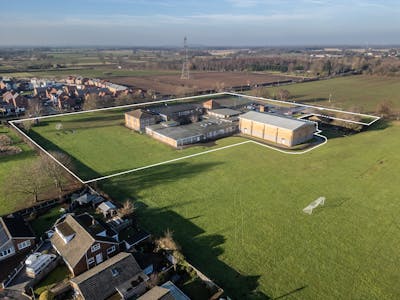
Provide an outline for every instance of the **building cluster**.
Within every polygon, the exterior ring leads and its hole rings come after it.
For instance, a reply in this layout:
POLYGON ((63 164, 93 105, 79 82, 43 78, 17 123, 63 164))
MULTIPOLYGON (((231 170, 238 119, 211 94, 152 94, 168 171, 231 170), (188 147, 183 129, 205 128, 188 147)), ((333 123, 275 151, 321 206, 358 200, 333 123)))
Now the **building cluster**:
POLYGON ((153 138, 176 148, 197 143, 209 141, 239 133, 249 137, 287 147, 292 147, 306 142, 312 139, 317 128, 315 123, 270 112, 266 112, 268 105, 243 103, 239 105, 233 101, 229 102, 216 99, 200 103, 189 103, 149 107, 145 109, 136 109, 125 114, 125 126, 138 132, 145 133, 153 138))
POLYGON ((134 224, 132 214, 121 214, 119 210, 122 206, 95 193, 84 191, 79 194, 73 195, 68 208, 65 212, 40 239, 35 235, 29 223, 21 215, 16 214, 0 217, 0 280, 6 290, 22 289, 21 293, 29 293, 34 286, 49 275, 58 265, 63 264, 68 268, 69 272, 67 285, 57 292, 75 299, 136 299, 150 299, 186 300, 190 299, 175 284, 180 281, 180 276, 174 272, 176 261, 169 252, 154 252, 154 242, 151 235, 134 224), (150 279, 161 272, 165 275, 163 280, 155 283, 150 279), (10 262, 19 262, 14 266, 10 262))
POLYGON ((28 108, 31 102, 36 100, 45 107, 51 107, 59 111, 63 111, 80 110, 84 101, 90 101, 93 97, 106 97, 115 98, 124 95, 135 94, 135 96, 144 96, 144 92, 140 89, 134 90, 122 85, 115 84, 105 80, 95 79, 90 78, 69 76, 68 78, 58 81, 34 78, 29 80, 25 79, 4 78, 0 79, 0 116, 17 116, 24 113, 28 108))

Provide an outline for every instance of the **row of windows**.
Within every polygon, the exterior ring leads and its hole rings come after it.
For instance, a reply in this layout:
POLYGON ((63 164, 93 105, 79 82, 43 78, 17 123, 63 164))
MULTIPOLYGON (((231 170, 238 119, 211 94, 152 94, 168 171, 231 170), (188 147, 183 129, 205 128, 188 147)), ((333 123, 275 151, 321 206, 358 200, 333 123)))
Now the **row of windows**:
POLYGON ((31 246, 31 241, 29 240, 27 240, 23 242, 18 244, 17 247, 18 245, 18 250, 21 250, 30 246, 31 246))
MULTIPOLYGON (((116 247, 117 246, 113 245, 107 249, 107 253, 108 255, 111 254, 116 251, 116 247)), ((96 244, 95 244, 91 247, 91 251, 94 252, 100 249, 100 244, 98 243, 96 244)), ((94 257, 92 257, 87 260, 88 265, 90 265, 94 263, 95 261, 94 257)))
POLYGON ((10 255, 13 251, 12 252, 12 248, 10 248, 1 252, 0 253, 0 257, 6 256, 10 255))

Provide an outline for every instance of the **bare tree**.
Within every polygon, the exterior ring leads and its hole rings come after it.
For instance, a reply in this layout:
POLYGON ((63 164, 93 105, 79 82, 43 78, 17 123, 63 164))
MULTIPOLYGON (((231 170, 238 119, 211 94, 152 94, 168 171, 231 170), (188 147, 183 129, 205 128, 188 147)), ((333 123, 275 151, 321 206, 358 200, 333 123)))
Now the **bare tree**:
POLYGON ((115 103, 114 98, 110 95, 100 96, 96 94, 91 94, 86 97, 86 98, 83 105, 83 110, 89 110, 113 106, 115 103))
POLYGON ((29 116, 32 117, 38 117, 42 115, 43 113, 43 106, 40 99, 36 98, 29 100, 29 103, 27 111, 29 116))
MULTIPOLYGON (((50 178, 54 183, 55 187, 59 190, 60 197, 63 190, 66 179, 66 170, 60 166, 57 162, 50 157, 46 155, 42 155, 40 161, 41 169, 45 171, 50 178)), ((74 166, 71 157, 64 153, 56 151, 49 153, 63 165, 70 170, 73 170, 74 166)))
POLYGON ((164 236, 162 236, 155 241, 157 251, 162 250, 160 249, 171 251, 180 251, 180 247, 179 246, 175 241, 173 237, 173 231, 172 231, 169 229, 168 229, 164 232, 164 236))
POLYGON ((256 90, 256 96, 258 97, 267 98, 271 98, 271 95, 269 91, 266 87, 261 87, 256 90))
POLYGON ((128 200, 126 200, 123 205, 123 207, 118 210, 118 215, 121 217, 127 217, 132 216, 135 210, 134 203, 132 201, 128 200))
POLYGON ((23 121, 21 124, 23 129, 27 132, 29 132, 34 124, 34 121, 32 120, 25 120, 27 121, 23 121))
POLYGON ((393 113, 393 107, 394 105, 392 101, 384 100, 377 105, 376 111, 380 116, 385 118, 390 117, 393 113))
POLYGON ((173 237, 173 232, 169 229, 168 229, 164 232, 164 236, 161 237, 155 240, 156 248, 157 253, 158 251, 163 250, 169 253, 174 257, 175 261, 174 265, 176 265, 176 262, 181 262, 184 258, 183 254, 181 253, 181 249, 180 247, 175 241, 173 237))
POLYGON ((288 90, 284 89, 279 89, 277 94, 280 100, 284 101, 289 99, 290 97, 290 92, 288 90))
POLYGON ((34 203, 38 202, 38 198, 40 193, 45 186, 49 179, 45 172, 41 169, 41 165, 40 160, 37 160, 32 163, 24 165, 24 167, 19 167, 12 171, 10 176, 6 178, 5 185, 5 190, 8 191, 15 191, 15 192, 31 196, 33 199, 34 203))

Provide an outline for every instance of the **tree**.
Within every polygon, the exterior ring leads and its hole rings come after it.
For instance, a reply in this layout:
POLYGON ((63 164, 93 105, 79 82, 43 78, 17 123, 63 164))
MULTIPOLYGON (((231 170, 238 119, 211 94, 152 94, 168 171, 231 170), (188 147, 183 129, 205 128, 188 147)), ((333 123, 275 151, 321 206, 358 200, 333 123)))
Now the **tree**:
POLYGON ((271 98, 271 95, 269 91, 266 87, 262 87, 256 90, 256 96, 258 97, 267 98, 271 98))
MULTIPOLYGON (((56 161, 47 155, 42 155, 40 161, 41 169, 45 171, 47 174, 53 181, 61 196, 63 189, 65 181, 66 170, 59 165, 56 161)), ((74 166, 71 157, 64 153, 55 151, 49 153, 63 165, 70 170, 73 170, 74 166)))
POLYGON ((161 249, 165 250, 174 251, 179 251, 180 249, 179 245, 174 241, 173 235, 173 231, 172 231, 169 229, 167 229, 164 233, 164 235, 159 238, 155 241, 157 251, 161 250, 161 249))
POLYGON ((176 262, 181 262, 184 258, 182 253, 180 252, 181 250, 180 246, 176 243, 173 237, 173 232, 169 229, 168 229, 164 232, 164 236, 160 237, 161 238, 156 239, 155 243, 157 252, 161 250, 163 250, 167 252, 172 254, 172 255, 175 259, 176 262))
POLYGON ((27 132, 29 132, 34 124, 34 121, 32 120, 25 120, 27 121, 23 121, 21 124, 23 129, 27 132))
POLYGON ((96 94, 89 94, 86 98, 83 105, 83 110, 89 110, 107 107, 113 106, 114 104, 114 99, 111 95, 100 96, 96 94))
POLYGON ((38 198, 40 193, 45 186, 49 179, 46 173, 42 169, 40 160, 37 160, 32 163, 24 165, 23 167, 19 167, 12 171, 10 176, 7 177, 5 181, 5 191, 13 191, 33 197, 33 201, 34 203, 38 202, 38 198))
POLYGON ((54 299, 54 295, 51 291, 47 290, 46 290, 42 292, 39 297, 39 300, 52 300, 54 299))
POLYGON ((43 106, 40 99, 36 98, 30 100, 28 106, 27 111, 29 116, 32 117, 38 117, 42 115, 43 113, 43 106))
POLYGON ((394 105, 392 101, 384 100, 377 105, 376 112, 379 115, 384 118, 390 117, 393 113, 393 107, 394 105))
POLYGON ((123 217, 127 217, 132 216, 135 210, 134 203, 132 201, 128 200, 126 200, 123 205, 123 207, 118 210, 118 214, 121 218, 123 217))
POLYGON ((279 89, 277 94, 280 100, 288 100, 290 97, 290 92, 288 90, 284 89, 279 89))

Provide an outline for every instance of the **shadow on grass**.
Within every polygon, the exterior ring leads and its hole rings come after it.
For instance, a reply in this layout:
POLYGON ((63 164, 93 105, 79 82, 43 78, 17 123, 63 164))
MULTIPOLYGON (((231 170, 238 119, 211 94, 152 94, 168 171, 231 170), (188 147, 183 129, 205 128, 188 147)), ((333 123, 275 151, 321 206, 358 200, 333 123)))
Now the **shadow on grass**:
POLYGON ((90 168, 73 156, 66 152, 50 141, 39 134, 31 130, 28 135, 37 143, 41 146, 48 151, 57 151, 63 153, 64 153, 70 157, 73 163, 74 168, 76 174, 80 174, 78 176, 82 179, 87 180, 93 178, 97 178, 102 176, 101 174, 90 168))
MULTIPOLYGON (((182 247, 184 256, 195 266, 224 289, 228 295, 234 299, 271 299, 270 297, 258 291, 260 275, 243 275, 219 259, 224 252, 225 236, 221 234, 209 234, 203 229, 192 223, 193 219, 201 217, 201 211, 190 218, 185 218, 175 212, 176 207, 191 204, 190 200, 174 205, 157 206, 156 198, 145 202, 138 199, 136 203, 138 208, 137 213, 140 224, 155 235, 160 235, 168 228, 174 232, 174 237, 182 247), (156 202, 149 206, 149 202, 156 202)), ((160 166, 156 168, 116 178, 102 182, 100 187, 115 200, 120 200, 136 198, 142 190, 149 189, 157 185, 176 181, 193 176, 201 176, 219 163, 192 163, 182 162, 160 166)))

